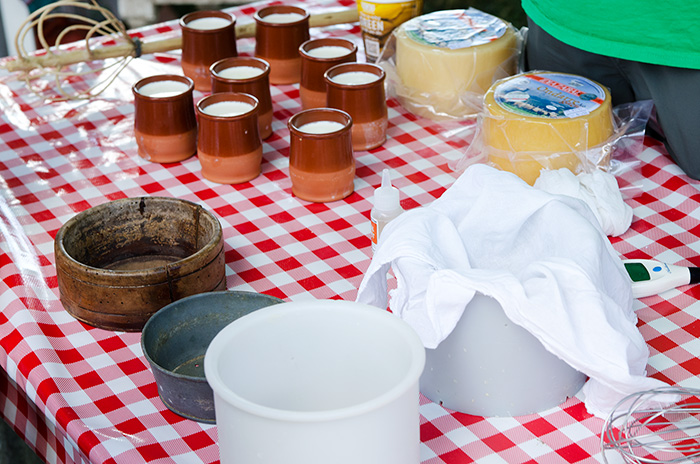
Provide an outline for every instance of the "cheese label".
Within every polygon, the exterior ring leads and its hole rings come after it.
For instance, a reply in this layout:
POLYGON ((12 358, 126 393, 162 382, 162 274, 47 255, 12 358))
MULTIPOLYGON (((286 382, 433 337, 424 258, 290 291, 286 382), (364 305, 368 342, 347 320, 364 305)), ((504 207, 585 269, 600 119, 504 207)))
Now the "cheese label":
POLYGON ((498 39, 504 35, 507 29, 506 23, 501 19, 473 8, 465 10, 453 10, 437 11, 412 19, 404 25, 404 30, 408 37, 419 43, 434 47, 456 50, 485 44, 498 39))
POLYGON ((500 107, 517 114, 552 119, 574 118, 590 114, 604 103, 606 96, 604 90, 597 84, 580 76, 552 73, 529 73, 506 80, 497 86, 494 93, 494 98, 500 107))

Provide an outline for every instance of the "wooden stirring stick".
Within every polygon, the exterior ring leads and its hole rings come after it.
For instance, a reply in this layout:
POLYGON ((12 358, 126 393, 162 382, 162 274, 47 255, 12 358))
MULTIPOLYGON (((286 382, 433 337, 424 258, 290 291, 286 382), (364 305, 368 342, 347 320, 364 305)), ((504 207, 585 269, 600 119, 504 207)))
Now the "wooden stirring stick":
MULTIPOLYGON (((20 71, 29 71, 39 68, 58 68, 74 64, 111 58, 118 58, 169 51, 181 48, 183 38, 179 36, 172 38, 140 41, 129 37, 120 37, 114 39, 126 41, 115 45, 102 46, 92 49, 81 49, 62 52, 49 51, 43 55, 22 56, 10 61, 0 64, 0 69, 5 69, 11 72, 20 71), (142 53, 136 53, 139 47, 142 53)), ((318 27, 356 22, 360 19, 356 8, 348 8, 339 10, 310 15, 309 21, 310 27, 318 27)), ((255 37, 255 22, 235 25, 237 38, 255 37)))

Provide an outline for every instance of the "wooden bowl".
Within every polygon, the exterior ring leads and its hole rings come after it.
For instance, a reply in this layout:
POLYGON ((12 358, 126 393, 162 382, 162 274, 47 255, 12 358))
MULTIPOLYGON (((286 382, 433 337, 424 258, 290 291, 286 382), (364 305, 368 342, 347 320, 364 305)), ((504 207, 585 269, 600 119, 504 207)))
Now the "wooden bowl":
POLYGON ((79 213, 60 228, 54 243, 58 283, 61 301, 68 312, 77 319, 95 327, 110 330, 139 331, 151 315, 167 304, 187 296, 226 288, 223 242, 221 226, 216 217, 195 203, 179 199, 159 197, 141 197, 116 200, 79 213))

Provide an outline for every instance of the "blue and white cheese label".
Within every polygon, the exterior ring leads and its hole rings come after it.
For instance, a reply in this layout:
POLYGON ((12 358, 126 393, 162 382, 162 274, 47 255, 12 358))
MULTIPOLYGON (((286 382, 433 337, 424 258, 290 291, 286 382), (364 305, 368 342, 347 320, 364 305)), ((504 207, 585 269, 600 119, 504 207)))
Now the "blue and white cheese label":
POLYGON ((485 44, 498 39, 504 35, 508 27, 504 21, 496 17, 473 8, 465 10, 452 10, 438 11, 414 18, 404 25, 404 30, 408 37, 417 42, 426 45, 453 50, 461 49, 485 44))
POLYGON ((553 73, 527 73, 510 79, 497 86, 494 93, 494 98, 499 106, 513 113, 551 119, 575 118, 587 115, 598 108, 605 102, 606 94, 601 86, 585 78, 573 75, 553 73))

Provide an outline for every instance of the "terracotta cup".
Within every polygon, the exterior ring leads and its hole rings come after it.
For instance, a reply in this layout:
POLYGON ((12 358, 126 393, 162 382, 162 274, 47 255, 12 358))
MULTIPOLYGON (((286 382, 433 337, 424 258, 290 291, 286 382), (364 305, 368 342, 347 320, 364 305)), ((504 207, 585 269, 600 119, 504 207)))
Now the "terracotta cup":
POLYGON ((254 14, 254 18, 256 22, 256 33, 255 56, 263 59, 270 64, 270 83, 275 84, 291 84, 300 82, 301 70, 301 58, 299 54, 299 46, 309 39, 309 14, 302 8, 284 5, 276 5, 263 8, 254 14))
POLYGON ((327 70, 338 64, 356 61, 357 53, 357 46, 350 40, 339 38, 324 38, 320 39, 314 39, 304 42, 298 50, 301 57, 301 71, 300 96, 303 109, 327 107, 326 84, 323 76, 327 70))
POLYGON ((182 161, 195 154, 197 145, 197 126, 193 98, 193 81, 188 77, 177 75, 157 75, 140 79, 132 88, 135 109, 134 130, 139 156, 147 160, 160 163, 170 163, 182 161))
POLYGON ((182 54, 181 63, 184 74, 194 80, 195 89, 206 92, 211 90, 211 79, 209 69, 212 64, 220 59, 237 56, 235 25, 236 19, 233 15, 220 11, 197 11, 184 15, 180 20, 180 25, 182 29, 182 54))
POLYGON ((258 126, 259 101, 254 96, 242 93, 226 93, 213 94, 203 98, 196 106, 199 124, 197 151, 202 168, 203 177, 214 182, 228 184, 236 184, 250 181, 261 173, 262 147, 258 126))
POLYGON ((212 93, 231 92, 247 93, 256 97, 259 102, 259 114, 258 118, 260 137, 264 139, 268 138, 272 133, 271 125, 273 117, 273 109, 269 82, 270 66, 266 61, 253 57, 233 57, 218 61, 211 66, 210 70, 212 82, 211 87, 212 93))
POLYGON ((354 151, 367 150, 381 146, 386 141, 386 132, 388 123, 386 99, 384 86, 385 74, 381 67, 373 64, 365 63, 345 63, 334 66, 325 73, 325 79, 327 86, 327 107, 340 109, 350 114, 353 119, 352 137, 354 151))
POLYGON ((351 117, 346 112, 328 108, 320 108, 301 111, 290 118, 288 125, 290 132, 290 150, 289 169, 293 194, 302 199, 314 202, 330 202, 345 198, 354 191, 355 164, 351 133, 353 122, 351 117))

